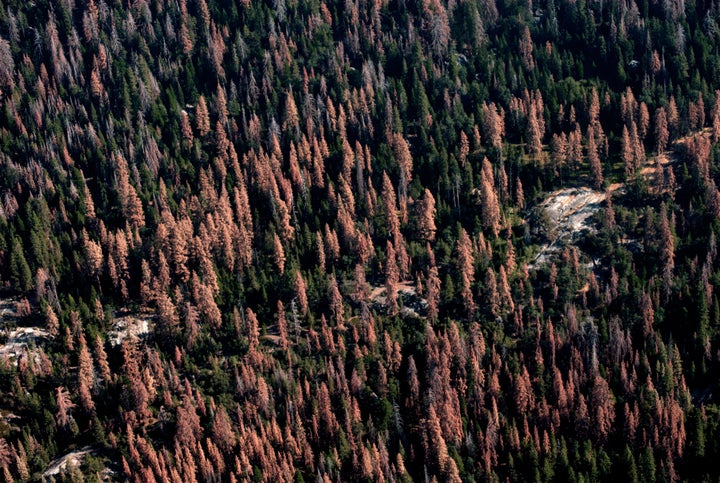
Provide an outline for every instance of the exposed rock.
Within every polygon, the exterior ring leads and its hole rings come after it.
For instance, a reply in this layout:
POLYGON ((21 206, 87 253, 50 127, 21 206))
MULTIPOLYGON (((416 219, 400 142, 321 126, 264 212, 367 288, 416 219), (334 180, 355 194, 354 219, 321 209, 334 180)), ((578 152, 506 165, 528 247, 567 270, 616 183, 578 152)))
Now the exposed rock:
POLYGON ((540 251, 529 268, 534 269, 545 265, 550 262, 551 258, 560 252, 562 245, 566 243, 576 243, 584 234, 595 230, 591 223, 592 216, 600 209, 606 194, 586 187, 580 188, 567 188, 550 193, 544 202, 536 208, 537 214, 542 220, 544 233, 549 242, 541 246, 540 251))
POLYGON ((138 314, 130 314, 116 318, 111 330, 108 333, 108 340, 112 346, 120 345, 122 341, 131 336, 141 339, 147 336, 152 330, 153 321, 152 323, 153 315, 140 313, 138 314))

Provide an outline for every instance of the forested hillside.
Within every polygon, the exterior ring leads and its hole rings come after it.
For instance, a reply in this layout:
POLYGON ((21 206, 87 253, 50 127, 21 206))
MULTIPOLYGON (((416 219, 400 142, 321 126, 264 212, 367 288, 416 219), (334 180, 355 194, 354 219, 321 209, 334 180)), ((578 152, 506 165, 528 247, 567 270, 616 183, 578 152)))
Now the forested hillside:
POLYGON ((676 0, 229 0, 0 0, 0 480, 19 481, 233 482, 238 481, 715 481, 720 475, 720 263, 720 25, 720 3, 676 0))

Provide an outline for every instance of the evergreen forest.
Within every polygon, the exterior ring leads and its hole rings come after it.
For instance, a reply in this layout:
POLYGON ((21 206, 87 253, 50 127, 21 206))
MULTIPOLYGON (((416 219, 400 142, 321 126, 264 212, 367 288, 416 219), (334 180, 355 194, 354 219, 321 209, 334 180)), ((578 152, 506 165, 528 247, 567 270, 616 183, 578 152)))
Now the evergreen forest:
POLYGON ((702 0, 0 0, 0 480, 58 482, 533 482, 708 482, 720 479, 720 179, 720 1, 702 0))

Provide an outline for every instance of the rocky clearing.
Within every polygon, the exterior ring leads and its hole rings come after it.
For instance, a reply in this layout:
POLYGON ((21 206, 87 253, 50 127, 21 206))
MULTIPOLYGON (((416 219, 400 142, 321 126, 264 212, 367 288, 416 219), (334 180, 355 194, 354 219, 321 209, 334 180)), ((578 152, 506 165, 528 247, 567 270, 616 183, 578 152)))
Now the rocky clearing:
POLYGON ((111 329, 108 333, 108 340, 112 346, 120 345, 122 341, 131 336, 140 339, 145 337, 151 332, 153 315, 150 313, 144 313, 140 313, 124 315, 116 318, 111 329))
MULTIPOLYGON (((402 302, 402 306, 400 311, 401 315, 418 317, 427 310, 427 301, 418 295, 416 287, 414 282, 406 280, 398 283, 398 300, 402 302)), ((372 305, 387 309, 387 299, 385 286, 373 286, 369 299, 372 305)))
POLYGON ((562 189, 549 194, 545 201, 538 207, 546 214, 549 226, 546 227, 552 241, 541 246, 540 251, 528 268, 533 269, 546 265, 561 249, 563 243, 575 243, 583 233, 594 230, 590 222, 592 217, 600 208, 605 198, 605 193, 592 190, 586 187, 562 189))
MULTIPOLYGON (((532 270, 545 266, 553 260, 559 253, 564 244, 577 244, 585 234, 593 232, 595 228, 591 223, 593 215, 601 208, 605 200, 605 193, 593 190, 587 186, 577 188, 566 188, 549 193, 545 199, 537 208, 543 213, 548 226, 544 227, 551 241, 541 246, 540 250, 528 268, 532 270)), ((639 169, 638 175, 644 177, 649 186, 658 186, 658 179, 664 175, 664 169, 676 160, 675 150, 671 150, 665 153, 648 159, 639 169)), ((624 183, 614 183, 608 186, 608 192, 616 196, 625 193, 626 187, 624 183)), ((689 140, 691 136, 679 139, 674 143, 675 147, 681 146, 689 140)), ((708 132, 703 132, 695 135, 706 136, 708 132)))
POLYGON ((0 334, 6 338, 6 342, 0 346, 0 360, 4 360, 12 364, 17 364, 18 360, 23 354, 28 353, 28 355, 38 355, 37 348, 42 340, 49 338, 48 332, 40 327, 19 327, 9 328, 17 324, 18 319, 17 306, 18 300, 11 298, 0 299, 0 334))

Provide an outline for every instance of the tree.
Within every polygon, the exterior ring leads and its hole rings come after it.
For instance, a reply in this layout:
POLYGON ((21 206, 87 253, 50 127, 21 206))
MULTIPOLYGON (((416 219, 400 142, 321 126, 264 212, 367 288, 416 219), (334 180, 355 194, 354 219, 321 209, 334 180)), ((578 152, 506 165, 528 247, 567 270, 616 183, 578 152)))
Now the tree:
POLYGON ((464 167, 468 156, 470 152, 470 147, 468 138, 464 131, 460 131, 459 160, 461 167, 464 167))
POLYGON ((286 350, 288 349, 290 344, 288 338, 287 323, 284 306, 282 301, 278 300, 277 307, 277 320, 278 330, 279 342, 281 349, 286 350))
POLYGON ((328 293, 329 303, 336 325, 341 328, 344 326, 344 307, 342 297, 339 290, 337 281, 333 273, 331 274, 328 283, 328 293))
POLYGON ((202 429, 195 405, 193 403, 191 395, 183 395, 182 403, 177 407, 176 416, 177 423, 175 437, 176 442, 182 447, 189 448, 194 447, 196 443, 202 434, 202 429))
POLYGON ((99 277, 102 271, 104 259, 102 249, 100 244, 90 239, 87 233, 84 231, 83 236, 85 257, 87 273, 91 278, 96 279, 99 277))
POLYGON ((232 423, 224 406, 221 405, 216 408, 212 429, 213 438, 220 448, 223 451, 227 454, 231 453, 236 443, 236 436, 233 431, 232 423))
POLYGON ((393 138, 393 147, 395 158, 400 170, 400 178, 398 186, 398 193, 400 208, 403 220, 406 220, 407 189, 412 180, 412 176, 413 162, 408 143, 401 134, 396 133, 393 138))
POLYGON ((299 270, 296 270, 295 275, 295 296, 299 306, 301 314, 303 315, 307 314, 308 310, 308 300, 306 292, 306 284, 304 279, 302 275, 299 270))
POLYGON ((181 132, 183 139, 188 147, 192 144, 194 137, 188 114, 185 110, 181 110, 181 132))
POLYGON ((285 111, 285 116, 283 124, 283 130, 289 134, 292 139, 298 139, 300 136, 300 131, 298 111, 292 92, 291 91, 286 94, 285 111))
POLYGON ((543 133, 541 132, 538 120, 538 115, 542 115, 536 112, 536 108, 534 103, 531 103, 528 116, 526 133, 528 150, 535 159, 539 158, 542 152, 542 139, 543 133))
POLYGON ((25 257, 22 241, 18 236, 13 239, 10 261, 11 283, 15 289, 24 292, 29 291, 32 287, 33 279, 30 267, 25 257))
POLYGON ((520 53, 524 68, 528 71, 534 70, 535 64, 533 57, 533 42, 530 33, 529 27, 525 26, 520 37, 518 41, 518 50, 520 53))
POLYGON ((674 237, 670 227, 670 223, 667 214, 667 209, 663 203, 660 209, 659 232, 660 230, 660 259, 662 263, 662 277, 666 293, 668 293, 672 282, 674 266, 675 266, 674 260, 675 256, 674 249, 674 237))
POLYGON ((387 303, 391 313, 395 312, 397 307, 398 285, 400 278, 400 274, 396 260, 396 253, 391 242, 388 239, 386 246, 386 256, 384 272, 385 274, 385 282, 387 303))
POLYGON ((632 140, 630 136, 630 132, 627 128, 627 126, 623 126, 622 137, 621 159, 622 159, 625 169, 625 173, 628 178, 634 175, 635 171, 635 158, 633 144, 632 140))
POLYGON ((474 257, 471 240, 464 228, 462 228, 456 246, 458 271, 460 275, 462 289, 461 290, 461 296, 465 311, 468 317, 472 316, 475 310, 475 306, 473 292, 473 286, 475 279, 474 257))
POLYGON ((484 136, 487 142, 489 142, 490 146, 496 149, 501 149, 502 145, 502 139, 505 132, 505 128, 502 110, 493 103, 490 104, 483 104, 482 111, 482 121, 484 136))
POLYGON ((114 157, 116 162, 116 170, 117 174, 116 189, 118 193, 122 210, 126 219, 133 227, 138 228, 145 226, 144 212, 142 203, 135 189, 130 183, 129 171, 127 163, 124 157, 120 153, 116 153, 114 157))
POLYGON ((80 337, 80 350, 78 358, 78 391, 82 408, 88 413, 94 413, 95 407, 92 397, 91 392, 94 386, 94 370, 92 358, 85 341, 85 337, 80 337))
POLYGON ((94 345, 95 359, 98 367, 101 379, 106 383, 111 382, 112 378, 112 372, 110 368, 106 352, 105 351, 103 342, 99 335, 95 337, 94 345))
POLYGON ((15 66, 9 42, 0 37, 0 90, 5 89, 11 90, 14 85, 15 66))
POLYGON ((251 308, 247 308, 245 312, 246 333, 248 338, 249 351, 251 355, 255 353, 259 346, 259 340, 260 332, 259 323, 257 317, 255 313, 251 308))
POLYGON ((416 214, 415 218, 416 222, 416 230, 421 241, 434 241, 437 228, 436 229, 435 218, 436 210, 435 203, 435 199, 430 191, 426 188, 422 196, 416 203, 416 214))
POLYGON ((435 262, 435 257, 429 244, 429 242, 426 247, 430 262, 424 286, 425 286, 425 295, 427 302, 427 315, 430 320, 436 319, 439 313, 439 306, 441 291, 441 281, 440 281, 438 269, 435 262))
POLYGON ((664 107, 658 107, 655 112, 655 143, 658 154, 663 154, 667 146, 669 139, 669 133, 667 115, 664 107))
POLYGON ((285 255, 282 243, 277 233, 273 233, 273 239, 274 261, 276 266, 281 276, 284 272, 285 264, 285 255))
POLYGON ((698 98, 696 102, 690 102, 688 106, 688 120, 690 125, 690 129, 695 130, 700 130, 704 127, 705 123, 705 110, 703 98, 702 93, 698 93, 698 98))
POLYGON ((70 396, 66 388, 62 386, 58 386, 55 391, 56 397, 56 402, 58 409, 56 416, 56 421, 58 426, 64 428, 69 428, 73 419, 70 413, 75 408, 75 404, 71 401, 70 396))
POLYGON ((201 95, 198 100, 196 107, 196 128, 200 136, 203 137, 207 136, 210 130, 210 120, 209 113, 207 105, 205 98, 201 95))
POLYGON ((713 141, 716 142, 720 139, 720 90, 716 90, 715 94, 715 100, 712 111, 712 131, 713 141))
POLYGON ((448 15, 446 10, 442 3, 438 0, 431 0, 423 2, 424 24, 429 33, 430 43, 434 56, 438 59, 443 58, 447 53, 451 37, 451 32, 448 15))
POLYGON ((641 102, 639 106, 638 113, 638 131, 639 137, 641 142, 644 141, 648 132, 650 121, 649 111, 645 102, 641 102))
POLYGON ((514 389, 514 398, 517 409, 519 415, 527 414, 528 411, 534 407, 534 396, 529 374, 526 367, 524 365, 521 371, 515 378, 514 389))
POLYGON ((602 164, 599 156, 597 147, 595 141, 594 130, 590 127, 588 131, 587 153, 590 169, 591 177, 593 181, 593 186, 598 190, 602 187, 603 181, 602 164))
POLYGON ((480 197, 483 226, 491 232, 496 237, 500 227, 500 208, 497 193, 495 190, 495 184, 491 166, 488 159, 484 158, 482 166, 482 174, 480 190, 480 197))

